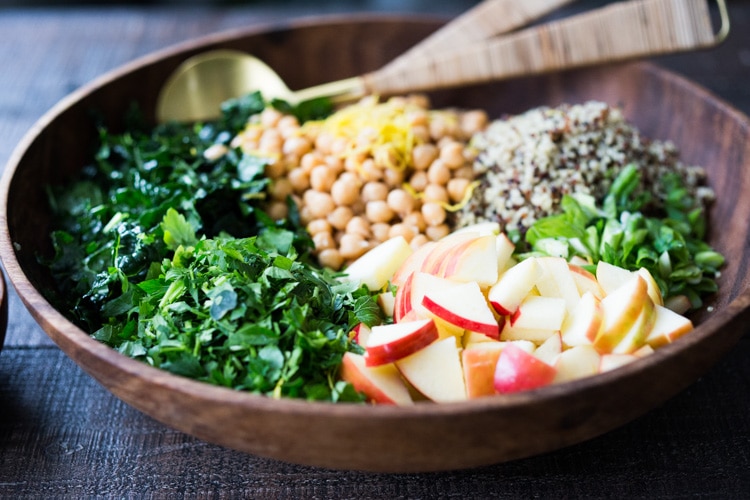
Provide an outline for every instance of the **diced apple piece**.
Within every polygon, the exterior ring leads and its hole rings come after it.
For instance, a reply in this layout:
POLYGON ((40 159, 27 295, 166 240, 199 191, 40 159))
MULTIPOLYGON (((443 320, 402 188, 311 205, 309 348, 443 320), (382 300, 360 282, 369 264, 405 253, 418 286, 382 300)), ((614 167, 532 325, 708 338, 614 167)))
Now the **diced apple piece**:
POLYGON ((367 366, 376 366, 394 362, 417 352, 438 339, 438 332, 432 319, 422 319, 413 321, 373 326, 367 342, 365 358, 367 366))
POLYGON ((475 398, 483 396, 492 395, 496 393, 494 386, 494 375, 497 363, 502 349, 506 344, 501 342, 493 341, 495 342, 483 342, 475 343, 461 352, 464 378, 468 398, 475 398))
POLYGON ((557 371, 554 379, 554 383, 560 383, 589 376, 598 373, 601 356, 593 346, 583 345, 569 348, 563 351, 557 358, 555 366, 557 371))
POLYGON ((428 290, 422 300, 422 305, 432 314, 445 321, 462 329, 481 333, 493 338, 499 338, 499 325, 477 282, 470 282, 455 286, 438 289, 428 290))
POLYGON ((499 343, 499 340, 478 332, 470 331, 466 331, 462 337, 462 344, 464 348, 468 348, 478 343, 499 343))
POLYGON ((360 282, 367 286, 369 290, 374 291, 381 290, 404 262, 412 253, 412 249, 403 236, 396 236, 376 246, 357 259, 345 269, 346 279, 360 282))
POLYGON ((557 331, 561 328, 566 315, 566 301, 562 298, 530 295, 525 298, 511 317, 510 322, 512 326, 516 328, 539 329, 557 331))
POLYGON ((394 293, 389 290, 380 293, 377 297, 377 303, 384 314, 389 317, 393 317, 394 313, 395 299, 394 293))
POLYGON ((501 350, 494 376, 494 389, 500 393, 510 393, 534 389, 548 385, 552 382, 556 374, 556 369, 515 345, 510 343, 501 350))
POLYGON ((657 348, 664 345, 672 342, 693 329, 693 324, 691 320, 663 306, 655 305, 655 320, 651 330, 645 340, 647 344, 653 348, 657 348))
POLYGON ((398 286, 394 300, 393 317, 394 322, 400 322, 413 310, 413 304, 411 299, 412 295, 412 286, 417 272, 413 272, 406 276, 402 283, 398 286))
POLYGON ((440 276, 440 270, 449 255, 458 247, 464 243, 477 239, 480 236, 474 231, 464 231, 466 232, 452 233, 438 240, 431 250, 424 258, 420 271, 431 274, 436 276, 440 276))
POLYGON ((647 292, 647 286, 644 280, 636 274, 630 274, 630 279, 606 296, 601 302, 603 317, 602 325, 596 338, 594 344, 599 351, 604 353, 611 352, 614 347, 622 341, 637 321, 646 302, 651 300, 647 292))
POLYGON ((435 402, 442 402, 461 401, 467 399, 460 354, 455 338, 450 337, 435 342, 405 358, 396 362, 396 366, 406 380, 417 390, 426 397, 435 402))
POLYGON ((499 233, 496 238, 496 249, 498 265, 498 273, 504 272, 507 268, 512 259, 513 254, 515 250, 515 244, 509 239, 505 233, 499 233))
POLYGON ((488 293, 488 300, 496 311, 502 315, 509 315, 514 314, 519 305, 534 287, 536 282, 541 275, 542 269, 538 264, 536 258, 530 258, 520 262, 503 273, 498 280, 490 289, 488 293))
POLYGON ((370 401, 381 404, 405 405, 412 405, 413 401, 405 384, 394 364, 389 364, 373 367, 367 366, 364 356, 347 351, 343 356, 340 373, 342 379, 351 383, 356 390, 363 393, 370 401))
POLYGON ((500 341, 527 341, 533 343, 534 345, 538 345, 544 342, 553 335, 559 334, 559 330, 532 328, 519 328, 512 325, 507 321, 500 333, 500 341))
POLYGON ((561 353, 563 350, 563 345, 561 336, 559 332, 557 332, 549 337, 533 352, 534 356, 548 364, 554 366, 556 359, 561 353))
POLYGON ((654 303, 655 304, 660 306, 664 305, 663 295, 659 286, 653 276, 647 268, 641 268, 636 271, 646 282, 647 286, 649 295, 654 303))
POLYGON ((580 299, 580 294, 569 267, 568 263, 564 258, 558 257, 541 257, 536 259, 543 270, 542 276, 536 281, 536 287, 542 296, 564 299, 567 311, 571 313, 580 299))
POLYGON ((352 339, 358 344, 363 347, 366 347, 369 336, 371 332, 371 328, 364 323, 360 323, 355 326, 352 332, 352 339))
POLYGON ((649 345, 650 344, 645 344, 632 354, 638 357, 643 357, 655 353, 654 348, 649 345))
POLYGON ((437 244, 435 241, 428 241, 415 250, 411 254, 394 273, 391 279, 391 283, 399 288, 410 275, 414 272, 421 270, 425 259, 432 251, 437 244))
POLYGON ((601 373, 618 368, 638 359, 638 356, 631 354, 613 354, 611 353, 602 355, 600 359, 599 373, 601 373))
POLYGON ((592 345, 596 338, 602 323, 603 315, 599 298, 589 291, 586 291, 582 296, 578 304, 572 313, 566 317, 561 328, 562 339, 564 344, 570 347, 580 345, 592 345))
POLYGON ((445 254, 441 265, 436 275, 456 281, 465 283, 470 282, 475 282, 481 287, 487 287, 495 283, 498 278, 498 260, 495 235, 484 235, 455 245, 452 251, 445 254))
POLYGON ((605 292, 597 280, 596 276, 584 268, 573 264, 569 264, 569 268, 574 281, 581 296, 585 293, 589 292, 599 299, 601 299, 605 296, 605 292))
POLYGON ((480 222, 466 226, 457 229, 452 233, 467 233, 465 232, 475 233, 480 236, 489 235, 496 235, 500 234, 500 225, 498 222, 487 221, 483 222, 480 222))
POLYGON ((512 344, 524 351, 530 354, 534 353, 537 347, 537 344, 531 341, 522 339, 512 340, 505 341, 505 343, 512 344))
POLYGON ((624 268, 600 260, 597 264, 596 273, 596 277, 599 284, 607 295, 614 291, 632 278, 632 272, 624 268))
POLYGON ((615 354, 629 354, 635 351, 644 345, 647 337, 652 328, 656 318, 655 305, 649 295, 644 300, 643 308, 638 319, 619 343, 610 351, 615 354))

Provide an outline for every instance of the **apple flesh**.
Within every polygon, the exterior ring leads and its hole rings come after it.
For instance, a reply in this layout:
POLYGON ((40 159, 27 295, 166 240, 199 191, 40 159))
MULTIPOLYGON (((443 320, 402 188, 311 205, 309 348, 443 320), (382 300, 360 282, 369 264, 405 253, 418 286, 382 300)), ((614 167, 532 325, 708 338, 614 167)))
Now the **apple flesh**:
POLYGON ((645 340, 646 344, 653 348, 657 348, 672 342, 693 329, 693 324, 691 320, 663 306, 655 305, 655 318, 654 323, 648 335, 645 340))
POLYGON ((345 269, 346 279, 352 281, 357 281, 365 285, 371 291, 381 290, 404 262, 412 253, 412 249, 408 243, 401 235, 390 239, 376 246, 361 256, 345 269))
POLYGON ((455 286, 451 286, 440 289, 433 289, 426 292, 422 300, 423 307, 437 317, 461 329, 481 333, 493 338, 499 338, 499 325, 479 286, 475 281, 455 286))
POLYGON ((501 350, 495 371, 493 382, 494 388, 498 393, 505 394, 534 389, 548 385, 555 379, 556 369, 533 355, 513 344, 509 343, 501 350))
POLYGON ((365 359, 367 366, 377 366, 397 361, 422 349, 439 338, 437 329, 432 319, 422 319, 413 321, 373 326, 367 341, 365 359))
POLYGON ((595 275, 579 265, 569 264, 569 267, 571 274, 581 296, 582 296, 588 291, 600 300, 606 295, 604 290, 599 283, 595 275))
POLYGON ((564 299, 556 297, 550 297, 530 295, 520 304, 516 311, 511 317, 510 322, 513 327, 518 328, 555 330, 560 330, 566 315, 566 303, 564 299))
POLYGON ((563 344, 561 336, 559 332, 556 332, 548 338, 533 352, 534 356, 548 364, 554 366, 557 358, 563 351, 563 344))
POLYGON ((646 302, 651 300, 647 292, 647 286, 645 282, 640 276, 631 274, 629 279, 625 283, 607 295, 601 302, 603 317, 603 323, 593 345, 601 352, 611 352, 623 339, 633 327, 639 318, 646 302))
POLYGON ((568 262, 562 257, 540 257, 537 260, 543 271, 542 276, 536 281, 536 287, 542 296, 565 299, 566 311, 572 312, 580 299, 580 295, 569 266, 568 262))
POLYGON ((496 367, 501 351, 506 343, 499 342, 480 342, 475 343, 464 349, 461 353, 462 365, 467 396, 469 399, 496 394, 494 386, 494 375, 496 367))
POLYGON ((580 345, 590 345, 594 343, 602 323, 603 317, 600 299, 595 296, 592 292, 586 291, 582 296, 578 304, 572 313, 566 317, 561 328, 562 339, 565 345, 570 347, 580 345))
POLYGON ((424 261, 438 243, 432 241, 428 241, 415 250, 411 254, 394 273, 390 280, 393 285, 399 288, 407 278, 414 272, 421 270, 424 261))
POLYGON ((582 345, 570 348, 563 351, 556 359, 555 367, 556 369, 556 375, 554 379, 554 383, 561 383, 597 374, 598 373, 601 360, 601 356, 593 346, 582 345))
POLYGON ((375 403, 405 406, 414 404, 409 391, 394 364, 389 364, 373 367, 367 366, 364 356, 350 352, 346 352, 343 357, 340 370, 341 379, 348 382, 358 391, 362 393, 371 401, 375 403))
POLYGON ((426 347, 396 362, 396 366, 402 375, 416 390, 429 399, 436 402, 449 402, 466 400, 467 396, 460 353, 455 338, 449 337, 430 344, 426 347))
POLYGON ((495 284, 490 287, 487 297, 490 303, 497 312, 502 315, 511 315, 516 312, 517 308, 535 286, 537 279, 541 276, 542 270, 538 264, 537 259, 533 258, 529 258, 520 262, 503 273, 495 284))

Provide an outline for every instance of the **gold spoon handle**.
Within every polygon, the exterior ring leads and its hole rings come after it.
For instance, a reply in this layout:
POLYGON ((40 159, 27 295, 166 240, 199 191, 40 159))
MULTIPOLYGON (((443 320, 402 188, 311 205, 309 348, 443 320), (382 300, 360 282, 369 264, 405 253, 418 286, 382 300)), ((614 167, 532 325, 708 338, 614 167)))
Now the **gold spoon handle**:
POLYGON ((722 16, 722 27, 718 34, 713 32, 707 0, 634 0, 614 4, 565 19, 525 30, 496 39, 447 52, 397 67, 388 66, 363 76, 366 92, 383 95, 425 90, 477 83, 570 68, 714 46, 726 37, 729 27, 724 0, 717 0, 722 16))

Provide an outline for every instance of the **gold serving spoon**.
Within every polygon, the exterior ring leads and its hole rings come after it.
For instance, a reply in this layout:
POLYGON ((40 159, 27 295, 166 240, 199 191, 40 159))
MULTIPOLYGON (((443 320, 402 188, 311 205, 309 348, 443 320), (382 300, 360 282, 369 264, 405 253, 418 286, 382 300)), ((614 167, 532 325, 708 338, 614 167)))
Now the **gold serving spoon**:
POLYGON ((266 99, 279 98, 293 104, 320 97, 329 97, 336 103, 350 102, 369 94, 387 95, 459 86, 590 65, 715 46, 727 37, 729 30, 729 18, 724 0, 717 0, 721 21, 720 30, 714 34, 707 0, 634 0, 617 3, 564 19, 529 28, 500 37, 491 37, 519 26, 569 0, 540 0, 521 2, 510 0, 487 0, 440 30, 403 56, 373 72, 292 92, 274 71, 259 59, 238 51, 221 50, 207 52, 186 60, 169 78, 158 97, 156 113, 159 121, 198 121, 217 118, 222 101, 258 90, 266 99), (488 29, 489 9, 529 3, 535 7, 504 23, 495 29, 488 29), (484 30, 472 30, 470 20, 483 19, 484 30))

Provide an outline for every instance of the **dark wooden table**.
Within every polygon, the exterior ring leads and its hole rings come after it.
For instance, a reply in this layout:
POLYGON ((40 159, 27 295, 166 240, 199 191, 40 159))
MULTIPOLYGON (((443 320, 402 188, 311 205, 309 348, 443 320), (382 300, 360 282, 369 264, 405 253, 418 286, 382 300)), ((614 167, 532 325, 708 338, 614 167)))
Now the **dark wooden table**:
MULTIPOLYGON (((333 498, 532 498, 609 497, 674 498, 679 497, 750 498, 750 334, 704 377, 676 397, 632 423, 599 438, 546 455, 473 470, 434 474, 383 475, 322 470, 276 462, 225 449, 174 431, 122 403, 97 384, 53 345, 11 291, 8 334, 0 358, 0 498, 161 497, 333 498)), ((290 17, 368 10, 393 10, 453 15, 470 6, 472 1, 359 2, 254 4, 229 7, 151 7, 143 5, 126 7, 28 8, 0 9, 0 165, 5 163, 16 143, 41 115, 66 94, 104 72, 141 55, 202 34, 290 17)), ((731 0, 732 34, 724 45, 713 51, 660 58, 658 62, 699 82, 746 114, 750 115, 750 1, 731 0)), ((601 2, 580 2, 562 13, 584 9, 601 2)))

